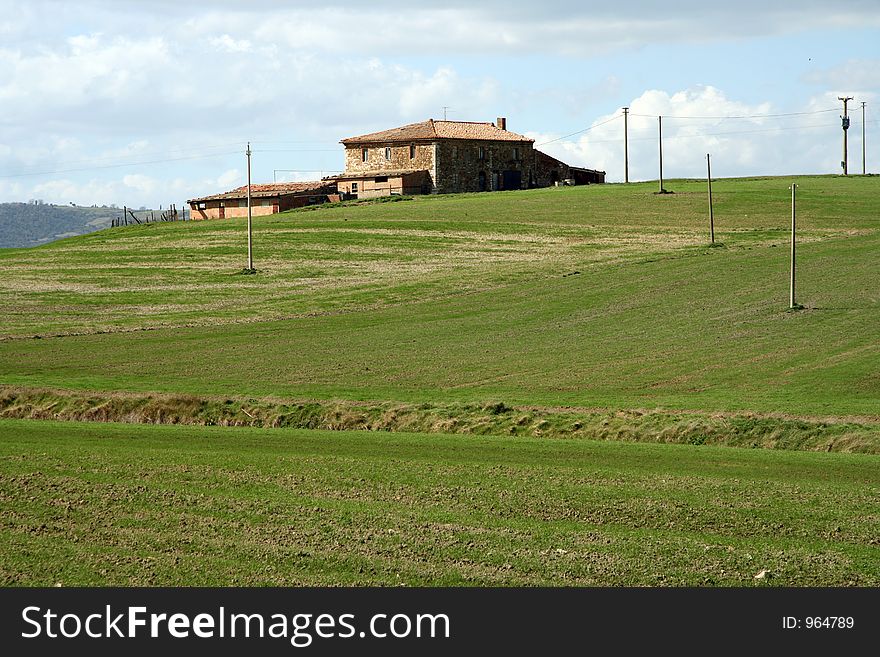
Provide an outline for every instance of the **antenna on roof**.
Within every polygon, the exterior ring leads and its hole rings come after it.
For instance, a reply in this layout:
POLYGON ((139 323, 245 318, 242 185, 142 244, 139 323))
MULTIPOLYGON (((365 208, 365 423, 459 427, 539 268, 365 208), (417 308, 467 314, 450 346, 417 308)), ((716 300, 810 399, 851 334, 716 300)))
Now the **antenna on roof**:
POLYGON ((447 106, 443 106, 443 120, 446 121, 447 119, 447 110, 451 109, 451 108, 447 106))

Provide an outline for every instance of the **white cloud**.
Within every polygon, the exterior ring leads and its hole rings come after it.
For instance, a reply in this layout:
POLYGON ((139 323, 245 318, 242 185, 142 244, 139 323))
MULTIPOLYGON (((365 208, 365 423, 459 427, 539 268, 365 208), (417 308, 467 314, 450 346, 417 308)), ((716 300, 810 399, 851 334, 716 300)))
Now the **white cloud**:
POLYGON ((214 37, 209 40, 217 49, 232 53, 250 52, 252 49, 252 45, 250 41, 245 39, 236 40, 226 33, 218 37, 214 37))
POLYGON ((217 178, 215 182, 218 187, 223 188, 231 187, 242 180, 242 175, 238 169, 232 169, 226 171, 217 178))
MULTIPOLYGON (((638 93, 631 67, 590 73, 588 56, 625 47, 737 39, 836 25, 865 27, 880 24, 875 2, 796 2, 684 3, 674 7, 634 0, 623 10, 610 3, 565 2, 546 4, 451 0, 439 5, 373 0, 368 11, 355 1, 323 3, 219 0, 191 4, 173 0, 86 0, 76 3, 42 0, 24 3, 0 0, 0 107, 0 193, 6 199, 31 197, 40 184, 44 194, 57 193, 60 201, 159 204, 167 193, 197 197, 243 183, 241 150, 247 139, 298 145, 263 147, 256 157, 255 181, 272 180, 273 169, 335 168, 342 161, 339 138, 439 116, 447 105, 452 119, 487 120, 505 114, 516 131, 563 123, 638 93), (556 74, 543 80, 535 60, 556 74), (95 198, 62 198, 72 193, 100 195, 95 198), (62 178, 50 184, 39 172, 62 178), (572 71, 563 84, 559 71, 572 71)), ((839 149, 825 149, 825 142, 784 132, 729 136, 702 133, 771 128, 777 123, 670 123, 666 127, 669 175, 698 175, 703 149, 718 151, 718 171, 753 173, 809 160, 812 168, 836 170, 839 149)), ((717 113, 760 113, 769 103, 734 101, 712 87, 693 87, 677 93, 646 92, 631 102, 634 113, 687 113, 694 107, 717 113)), ((609 179, 622 179, 622 142, 619 120, 569 141, 547 145, 546 150, 572 162, 609 170, 609 179)), ((880 89, 875 58, 863 58, 816 73, 808 82, 859 93, 859 101, 880 89)), ((656 177, 656 122, 631 117, 633 176, 656 177)), ((814 110, 828 101, 816 89, 814 110)))
MULTIPOLYGON (((630 103, 631 114, 628 121, 630 180, 658 179, 659 171, 658 116, 662 115, 664 178, 705 176, 705 154, 712 154, 713 177, 779 174, 838 172, 840 128, 839 120, 833 111, 799 116, 771 117, 761 115, 780 113, 768 102, 751 104, 729 98, 719 89, 709 86, 692 88, 671 93, 659 90, 648 90, 630 103)), ((598 118, 590 131, 578 136, 541 145, 559 136, 532 134, 539 149, 570 163, 607 171, 609 181, 622 181, 624 177, 624 125, 620 111, 598 118)), ((810 100, 804 112, 833 109, 836 104, 828 97, 818 97, 810 100)))
POLYGON ((64 109, 90 107, 100 116, 105 113, 105 108, 118 106, 122 103, 147 103, 157 87, 158 78, 173 67, 165 41, 161 36, 135 40, 125 37, 105 39, 99 35, 70 37, 64 46, 28 54, 20 49, 2 48, 0 52, 0 78, 0 99, 10 120, 55 120, 64 109))
POLYGON ((127 187, 134 189, 145 194, 150 194, 158 188, 158 181, 153 178, 140 174, 131 174, 123 176, 123 184, 127 187))
MULTIPOLYGON (((67 179, 58 179, 32 185, 28 197, 42 199, 49 203, 61 204, 74 203, 78 205, 83 205, 119 203, 119 198, 126 198, 125 194, 120 191, 124 186, 118 181, 110 181, 93 179, 85 183, 80 183, 67 179)), ((141 205, 136 200, 128 204, 134 206, 141 205)))
POLYGON ((862 96, 867 96, 867 90, 880 88, 880 59, 868 60, 851 59, 839 65, 810 72, 802 77, 805 82, 826 87, 845 89, 851 92, 855 92, 862 96))
POLYGON ((223 32, 246 34, 256 42, 283 41, 288 47, 316 52, 340 54, 366 52, 385 55, 413 52, 424 54, 464 54, 487 53, 517 55, 539 53, 579 57, 654 43, 698 43, 786 33, 831 25, 842 27, 880 26, 880 17, 871 3, 838 1, 832 6, 818 0, 767 2, 744 0, 734 3, 677 2, 673 7, 645 0, 628 2, 625 11, 611 3, 586 2, 516 3, 501 0, 480 2, 444 2, 441 6, 406 2, 371 2, 368 12, 361 3, 345 2, 323 3, 321 7, 288 2, 281 8, 275 3, 224 3, 185 21, 188 33, 223 32))

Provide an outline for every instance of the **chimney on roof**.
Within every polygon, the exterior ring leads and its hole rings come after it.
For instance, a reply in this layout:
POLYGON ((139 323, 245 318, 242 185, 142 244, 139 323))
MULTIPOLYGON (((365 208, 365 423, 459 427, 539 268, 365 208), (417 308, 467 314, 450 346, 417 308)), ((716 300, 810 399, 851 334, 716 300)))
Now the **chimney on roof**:
POLYGON ((502 130, 506 130, 506 118, 504 117, 498 117, 496 123, 497 128, 498 128, 502 130))

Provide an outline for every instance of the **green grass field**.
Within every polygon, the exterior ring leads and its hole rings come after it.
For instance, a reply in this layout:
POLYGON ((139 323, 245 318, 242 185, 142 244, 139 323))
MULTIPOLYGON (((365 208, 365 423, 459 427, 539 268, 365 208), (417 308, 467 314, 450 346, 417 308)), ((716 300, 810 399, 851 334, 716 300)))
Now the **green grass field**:
POLYGON ((669 181, 670 195, 654 195, 655 184, 614 185, 405 199, 397 202, 314 209, 254 219, 256 275, 244 275, 244 220, 159 224, 113 229, 36 248, 0 251, 0 418, 92 419, 104 425, 0 419, 3 528, 0 563, 9 584, 348 584, 750 584, 762 568, 775 573, 771 583, 798 585, 878 585, 877 508, 880 456, 880 177, 717 180, 715 249, 709 247, 705 182, 669 181), (790 183, 799 183, 798 301, 806 308, 788 312, 790 183), (167 426, 171 423, 253 425, 249 427, 167 426), (773 450, 720 449, 709 444, 777 448, 773 450), (161 426, 105 424, 113 419, 161 426), (327 432, 262 427, 334 428, 327 432))
POLYGON ((880 178, 817 178, 801 179, 800 301, 807 310, 789 314, 787 228, 789 209, 788 179, 717 181, 717 235, 724 248, 707 248, 705 195, 700 183, 673 182, 676 195, 656 196, 649 185, 591 187, 449 197, 285 214, 256 221, 258 276, 240 276, 243 222, 156 224, 98 233, 37 249, 0 253, 5 342, 0 342, 0 381, 11 385, 288 398, 507 403, 523 405, 778 412, 795 415, 880 417, 880 327, 878 199, 880 178))
POLYGON ((877 586, 880 582, 877 458, 859 455, 703 447, 435 435, 38 422, 0 420, 0 492, 5 510, 0 521, 0 576, 4 585, 516 585, 877 586), (771 578, 754 579, 764 569, 771 578))

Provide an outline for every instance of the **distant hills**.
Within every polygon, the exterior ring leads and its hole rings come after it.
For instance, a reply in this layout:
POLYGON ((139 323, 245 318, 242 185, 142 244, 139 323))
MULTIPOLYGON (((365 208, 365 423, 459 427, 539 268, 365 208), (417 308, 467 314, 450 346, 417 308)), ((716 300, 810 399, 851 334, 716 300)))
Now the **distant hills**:
MULTIPOLYGON (((28 203, 0 203, 0 248, 35 246, 66 237, 84 234, 109 227, 113 218, 122 216, 123 209, 105 206, 95 206, 91 207, 54 205, 38 202, 28 203)), ((135 215, 142 215, 142 211, 135 211, 135 215)))

